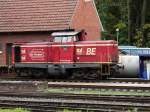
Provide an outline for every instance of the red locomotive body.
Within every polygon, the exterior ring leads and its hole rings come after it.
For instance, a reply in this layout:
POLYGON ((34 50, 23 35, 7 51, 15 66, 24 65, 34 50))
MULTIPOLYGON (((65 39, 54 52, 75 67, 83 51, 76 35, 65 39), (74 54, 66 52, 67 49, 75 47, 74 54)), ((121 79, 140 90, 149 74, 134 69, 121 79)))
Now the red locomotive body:
POLYGON ((117 62, 118 58, 117 57, 118 53, 117 49, 117 45, 115 41, 94 41, 96 42, 92 41, 91 42, 83 41, 85 42, 80 42, 76 43, 76 62, 81 63, 95 63, 106 64, 110 64, 116 62, 117 62))
POLYGON ((49 75, 53 75, 58 76, 58 74, 61 75, 65 75, 69 77, 76 78, 86 78, 90 79, 106 77, 106 76, 110 76, 113 71, 114 66, 117 64, 118 60, 118 47, 116 41, 111 40, 107 41, 83 41, 85 40, 83 32, 58 32, 52 34, 53 40, 52 42, 38 42, 19 44, 14 44, 13 49, 13 63, 16 70, 17 74, 22 76, 25 75, 30 76, 34 75, 36 76, 49 75))

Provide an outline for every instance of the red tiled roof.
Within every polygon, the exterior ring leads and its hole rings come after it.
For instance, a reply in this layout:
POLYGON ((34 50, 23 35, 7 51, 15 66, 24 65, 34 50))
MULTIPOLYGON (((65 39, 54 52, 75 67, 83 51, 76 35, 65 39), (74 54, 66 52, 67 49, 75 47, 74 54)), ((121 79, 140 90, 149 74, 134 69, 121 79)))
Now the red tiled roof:
POLYGON ((68 28, 75 10, 78 0, 0 0, 0 32, 12 32, 31 31, 40 31, 59 30, 66 29, 68 28))

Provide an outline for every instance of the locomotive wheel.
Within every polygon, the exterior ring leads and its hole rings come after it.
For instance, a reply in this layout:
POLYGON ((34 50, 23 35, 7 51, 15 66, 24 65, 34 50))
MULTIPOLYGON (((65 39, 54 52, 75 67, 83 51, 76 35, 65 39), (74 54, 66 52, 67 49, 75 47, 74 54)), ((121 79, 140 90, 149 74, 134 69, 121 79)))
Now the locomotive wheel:
POLYGON ((44 69, 30 69, 26 68, 24 69, 16 70, 17 76, 20 77, 24 77, 37 78, 47 78, 48 75, 47 74, 44 69))
POLYGON ((93 70, 93 69, 86 71, 88 70, 83 69, 79 70, 81 69, 77 70, 74 70, 72 73, 71 79, 75 79, 86 80, 93 80, 98 79, 98 75, 99 77, 97 70, 93 70))
POLYGON ((85 76, 84 74, 84 79, 93 80, 97 79, 98 77, 97 71, 96 70, 92 70, 88 72, 87 72, 85 76))
POLYGON ((73 70, 72 73, 72 77, 71 75, 70 79, 85 80, 99 80, 97 79, 102 80, 106 79, 109 77, 107 75, 103 75, 97 70, 99 69, 80 69, 76 70, 73 70))
POLYGON ((25 71, 21 71, 17 73, 17 76, 22 77, 27 77, 28 75, 25 71))
POLYGON ((73 69, 72 74, 70 78, 71 79, 83 79, 84 75, 85 74, 83 70, 74 70, 73 69))
POLYGON ((44 69, 34 69, 30 72, 30 76, 33 78, 47 78, 48 76, 46 72, 45 73, 44 69))

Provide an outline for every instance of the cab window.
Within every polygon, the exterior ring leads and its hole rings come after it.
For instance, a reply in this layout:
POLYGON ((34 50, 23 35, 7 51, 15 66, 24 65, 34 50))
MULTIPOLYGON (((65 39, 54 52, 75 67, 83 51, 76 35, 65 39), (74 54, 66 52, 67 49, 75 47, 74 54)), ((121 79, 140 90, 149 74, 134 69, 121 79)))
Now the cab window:
POLYGON ((54 42, 61 42, 61 37, 55 37, 54 40, 54 42))
POLYGON ((68 38, 69 37, 62 37, 62 43, 63 43, 67 42, 68 38))
POLYGON ((79 38, 77 36, 73 36, 73 40, 74 42, 79 41, 79 38))
POLYGON ((61 43, 72 42, 77 41, 77 40, 76 36, 57 36, 59 37, 54 37, 54 42, 63 42, 61 43))

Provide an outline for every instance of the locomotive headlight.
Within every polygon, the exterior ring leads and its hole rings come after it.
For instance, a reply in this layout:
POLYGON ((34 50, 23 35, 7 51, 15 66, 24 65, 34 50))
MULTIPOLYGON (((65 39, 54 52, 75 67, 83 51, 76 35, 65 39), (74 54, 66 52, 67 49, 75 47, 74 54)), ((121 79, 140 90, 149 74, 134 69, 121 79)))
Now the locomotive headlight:
POLYGON ((81 59, 79 58, 81 57, 77 57, 77 60, 81 59))

